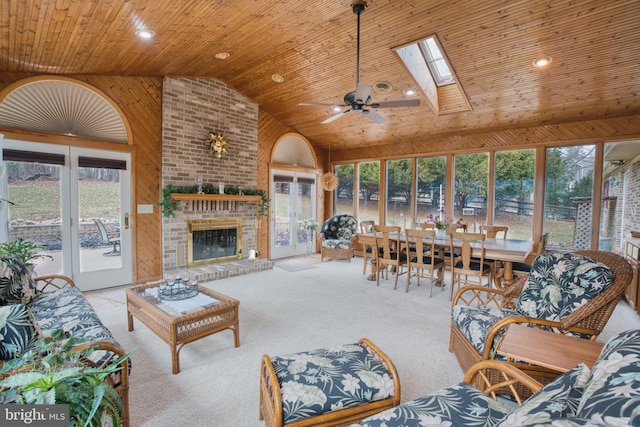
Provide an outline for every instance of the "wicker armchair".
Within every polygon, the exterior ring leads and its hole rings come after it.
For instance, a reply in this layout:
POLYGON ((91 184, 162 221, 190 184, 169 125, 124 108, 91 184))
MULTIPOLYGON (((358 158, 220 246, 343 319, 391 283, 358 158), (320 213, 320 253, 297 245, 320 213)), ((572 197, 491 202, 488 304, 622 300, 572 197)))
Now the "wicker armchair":
MULTIPOLYGON (((453 300, 452 320, 449 350, 454 353, 462 370, 466 371, 477 361, 500 358, 495 351, 509 324, 526 323, 532 326, 551 330, 557 333, 576 335, 586 339, 595 340, 602 331, 632 277, 632 270, 628 262, 621 256, 607 252, 586 250, 569 254, 549 253, 541 255, 535 259, 530 276, 519 275, 511 287, 504 289, 496 289, 478 286, 468 286, 459 290, 453 300), (531 298, 544 293, 536 289, 537 268, 548 268, 547 272, 552 271, 550 265, 555 257, 564 261, 572 255, 583 256, 600 262, 610 268, 610 273, 595 264, 574 264, 581 266, 573 271, 565 271, 565 275, 580 274, 583 281, 586 273, 589 283, 601 283, 602 277, 595 274, 609 274, 611 284, 602 291, 599 286, 592 286, 586 289, 592 294, 578 297, 567 292, 565 297, 574 299, 567 302, 562 310, 552 315, 541 315, 534 317, 524 314, 528 311, 523 305, 536 303, 531 298), (592 267, 587 274, 584 270, 588 267, 592 267)), ((545 368, 519 362, 511 363, 544 385, 548 383, 559 374, 545 368)), ((550 304, 538 296, 538 308, 549 309, 550 304)), ((553 304, 563 304, 561 299, 553 304)))
POLYGON ((337 259, 338 258, 346 259, 350 262, 354 254, 354 243, 357 225, 357 221, 352 215, 342 214, 333 217, 324 222, 319 234, 321 245, 321 261, 324 261, 325 257, 337 259))

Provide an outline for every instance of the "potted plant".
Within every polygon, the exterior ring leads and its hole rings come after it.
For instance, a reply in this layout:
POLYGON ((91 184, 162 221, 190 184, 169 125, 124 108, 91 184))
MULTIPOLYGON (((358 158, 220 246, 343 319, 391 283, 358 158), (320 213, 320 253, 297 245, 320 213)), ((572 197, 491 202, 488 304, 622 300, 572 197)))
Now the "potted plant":
POLYGON ((69 404, 70 426, 120 426, 123 407, 121 398, 106 378, 120 369, 120 363, 130 357, 131 352, 104 367, 95 367, 87 361, 94 349, 90 347, 78 351, 75 347, 83 342, 60 329, 53 332, 50 336, 39 339, 34 347, 19 357, 6 361, 0 371, 0 403, 27 404, 69 404))
POLYGON ((15 255, 22 260, 27 267, 32 271, 33 269, 33 260, 48 258, 52 260, 52 256, 41 253, 41 250, 45 248, 46 246, 42 244, 38 244, 31 241, 20 238, 9 242, 0 243, 0 256, 6 256, 15 255))

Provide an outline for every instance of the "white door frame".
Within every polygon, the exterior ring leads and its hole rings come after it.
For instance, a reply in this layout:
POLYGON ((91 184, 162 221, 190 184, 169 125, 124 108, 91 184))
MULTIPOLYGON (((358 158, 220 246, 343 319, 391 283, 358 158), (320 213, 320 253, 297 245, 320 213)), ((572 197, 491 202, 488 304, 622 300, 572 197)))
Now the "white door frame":
MULTIPOLYGON (((288 170, 272 169, 270 173, 270 192, 272 201, 276 197, 274 177, 276 175, 292 177, 293 181, 293 190, 291 195, 292 201, 289 220, 292 225, 290 228, 291 232, 290 240, 291 244, 287 246, 276 246, 275 219, 276 219, 275 210, 276 203, 270 203, 270 259, 276 259, 306 254, 306 243, 299 244, 297 234, 297 222, 308 218, 298 218, 298 214, 300 210, 296 205, 296 199, 298 180, 300 178, 312 179, 316 181, 317 177, 316 173, 288 170)), ((316 220, 317 208, 317 182, 312 187, 312 192, 310 196, 311 202, 311 213, 314 215, 312 219, 316 220)))

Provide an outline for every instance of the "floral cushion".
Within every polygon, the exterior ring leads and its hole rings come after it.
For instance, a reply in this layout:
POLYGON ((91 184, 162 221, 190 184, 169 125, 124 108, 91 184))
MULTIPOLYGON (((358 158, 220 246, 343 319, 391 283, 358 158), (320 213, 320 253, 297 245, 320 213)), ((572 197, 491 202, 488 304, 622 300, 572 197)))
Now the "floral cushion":
MULTIPOLYGON (((481 308, 458 305, 453 307, 452 314, 452 321, 456 326, 460 332, 462 332, 471 344, 477 349, 480 354, 483 354, 486 334, 487 330, 495 323, 505 317, 514 314, 514 311, 509 309, 481 308)), ((503 357, 496 355, 496 360, 503 357)))
POLYGON ((612 284, 614 279, 613 273, 607 266, 586 256, 570 253, 547 253, 539 256, 534 260, 526 283, 520 295, 516 309, 518 313, 528 316, 546 320, 557 321, 569 315, 575 310, 595 297, 612 284))
POLYGON ((373 356, 365 346, 356 343, 323 349, 287 355, 271 357, 271 362, 280 384, 283 403, 283 418, 284 424, 318 415, 387 398, 395 395, 394 382, 384 364, 373 356))
POLYGON ((346 214, 342 214, 333 217, 324 222, 320 232, 323 236, 323 240, 350 240, 352 236, 356 233, 357 222, 354 217, 346 214))
POLYGON ((0 339, 2 340, 0 344, 0 360, 7 360, 12 359, 19 355, 34 344, 38 337, 38 333, 32 313, 26 305, 22 304, 12 304, 12 305, 0 307, 0 339))
POLYGON ((632 330, 624 332, 613 338, 606 345, 592 370, 577 410, 577 416, 609 425, 640 425, 640 330, 632 330))
POLYGON ((520 406, 509 414, 498 426, 503 427, 517 427, 532 426, 575 415, 575 405, 581 396, 590 373, 587 365, 581 364, 575 368, 561 375, 527 400, 520 406))
POLYGON ((350 245, 350 241, 348 240, 332 239, 326 240, 328 239, 323 239, 321 242, 322 247, 326 248, 337 249, 349 249, 350 245))
POLYGON ((0 258, 0 306, 15 304, 29 304, 38 294, 36 285, 32 278, 30 273, 22 260, 14 255, 0 258))
MULTIPOLYGON (((91 342, 96 341, 105 341, 117 344, 110 332, 102 323, 80 290, 76 287, 67 287, 53 292, 45 292, 37 298, 30 304, 30 308, 43 334, 48 335, 56 329, 62 329, 75 338, 91 342)), ((90 358, 95 361, 99 361, 108 356, 105 351, 95 351, 90 358)))
POLYGON ((443 389, 376 414, 361 421, 360 425, 368 427, 400 427, 441 426, 446 427, 469 426, 476 426, 489 427, 497 424, 507 413, 507 409, 497 402, 467 383, 460 383, 454 386, 443 389))

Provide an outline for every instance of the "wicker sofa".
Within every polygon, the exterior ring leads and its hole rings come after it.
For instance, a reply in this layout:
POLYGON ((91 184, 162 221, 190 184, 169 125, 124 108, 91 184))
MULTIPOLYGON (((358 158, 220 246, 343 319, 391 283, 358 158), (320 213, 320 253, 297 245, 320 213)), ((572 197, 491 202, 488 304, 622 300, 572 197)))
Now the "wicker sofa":
POLYGON ((435 392, 366 418, 357 425, 369 427, 417 427, 426 425, 503 427, 546 426, 607 426, 640 425, 640 330, 629 330, 614 337, 606 344, 591 371, 584 363, 561 375, 545 387, 513 366, 502 361, 488 360, 478 362, 467 373, 461 383, 435 392), (534 393, 526 402, 519 396, 515 384, 526 386, 534 393), (501 392, 508 391, 514 401, 521 405, 517 406, 505 399, 500 399, 497 390, 501 392), (500 378, 498 382, 489 381, 489 377, 500 378), (499 375, 488 375, 489 371, 501 373, 499 375))
MULTIPOLYGON (((91 355, 90 363, 95 366, 105 366, 126 354, 108 329, 102 323, 82 293, 68 277, 60 275, 50 275, 33 278, 20 259, 12 256, 0 259, 0 332, 2 339, 0 346, 0 365, 32 346, 41 334, 46 336, 55 330, 62 329, 85 343, 78 345, 78 349, 90 346, 96 349, 91 355)), ((121 397, 123 405, 122 424, 127 427, 129 419, 128 398, 128 380, 130 364, 127 360, 122 362, 121 370, 108 379, 121 397)))

